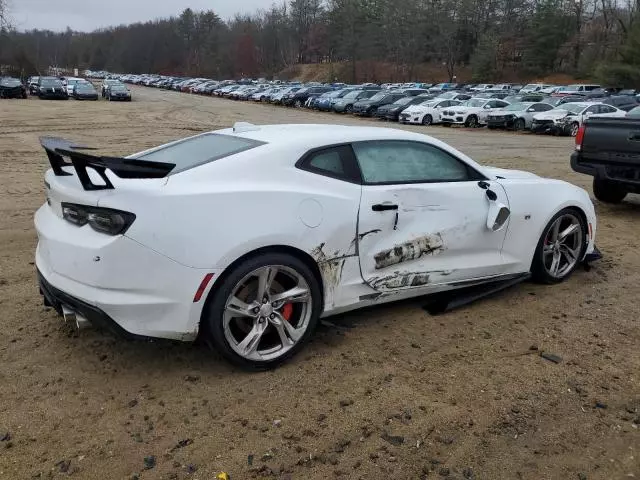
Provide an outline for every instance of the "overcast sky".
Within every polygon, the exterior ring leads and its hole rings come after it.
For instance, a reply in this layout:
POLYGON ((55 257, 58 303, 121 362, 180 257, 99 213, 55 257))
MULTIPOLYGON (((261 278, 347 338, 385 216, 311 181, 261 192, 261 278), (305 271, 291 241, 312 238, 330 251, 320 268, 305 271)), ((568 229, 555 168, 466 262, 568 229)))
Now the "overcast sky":
POLYGON ((76 31, 90 31, 98 28, 149 20, 177 15, 187 7, 197 10, 212 10, 225 19, 232 17, 236 13, 250 13, 260 8, 266 9, 273 4, 275 0, 8 0, 11 21, 18 30, 35 29, 65 30, 67 26, 76 31))

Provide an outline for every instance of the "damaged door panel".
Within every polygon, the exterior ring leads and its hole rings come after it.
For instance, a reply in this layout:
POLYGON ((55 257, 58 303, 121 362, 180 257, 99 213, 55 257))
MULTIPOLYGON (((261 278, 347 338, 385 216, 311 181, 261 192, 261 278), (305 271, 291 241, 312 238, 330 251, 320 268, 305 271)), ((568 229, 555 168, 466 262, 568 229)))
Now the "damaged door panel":
MULTIPOLYGON (((428 293, 439 286, 465 279, 501 274, 505 269, 501 251, 507 228, 496 231, 486 228, 490 205, 485 192, 475 181, 396 185, 364 185, 359 213, 357 238, 362 277, 369 286, 380 292, 388 292, 415 289, 428 293), (373 211, 372 205, 386 204, 398 205, 397 211, 373 211)), ((502 187, 493 181, 491 187, 502 204, 508 205, 508 200, 502 187)))

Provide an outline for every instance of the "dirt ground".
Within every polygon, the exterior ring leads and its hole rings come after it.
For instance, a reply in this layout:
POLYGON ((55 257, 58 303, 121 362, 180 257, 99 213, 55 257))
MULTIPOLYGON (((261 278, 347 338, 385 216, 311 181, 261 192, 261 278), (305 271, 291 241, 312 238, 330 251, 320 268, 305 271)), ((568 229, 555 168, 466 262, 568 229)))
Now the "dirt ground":
MULTIPOLYGON (((246 373, 233 368, 203 347, 162 342, 127 342, 90 329, 76 334, 51 310, 44 308, 35 283, 33 213, 43 202, 43 174, 48 165, 37 138, 44 133, 63 136, 119 154, 130 153, 197 132, 229 126, 240 119, 257 123, 362 123, 366 120, 133 87, 134 103, 20 100, 0 101, 0 478, 159 479, 214 479, 219 472, 227 472, 233 480, 256 478, 291 479, 570 479, 613 479, 640 478, 640 200, 636 195, 617 207, 595 203, 599 216, 598 245, 606 257, 589 272, 580 269, 566 284, 550 287, 525 283, 499 295, 442 316, 429 316, 421 299, 340 316, 321 328, 311 344, 290 363, 271 373, 246 373), (540 350, 563 357, 558 365, 540 357, 540 350)), ((569 166, 572 139, 436 127, 400 127, 433 134, 487 165, 528 170, 588 187, 589 178, 572 173, 569 166)))

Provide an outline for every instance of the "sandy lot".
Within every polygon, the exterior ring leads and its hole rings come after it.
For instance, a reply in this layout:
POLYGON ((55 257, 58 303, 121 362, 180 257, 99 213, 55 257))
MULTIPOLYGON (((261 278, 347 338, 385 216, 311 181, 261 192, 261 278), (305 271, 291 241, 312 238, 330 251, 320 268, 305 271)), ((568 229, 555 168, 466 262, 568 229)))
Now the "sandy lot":
MULTIPOLYGON (((162 342, 137 343, 122 341, 96 331, 72 332, 51 309, 45 309, 37 290, 33 261, 36 237, 31 218, 43 201, 43 174, 48 165, 37 138, 41 134, 61 135, 123 155, 197 132, 228 126, 239 119, 257 123, 336 122, 361 124, 367 120, 136 88, 133 103, 22 100, 0 101, 0 478, 161 479, 211 479, 224 470, 235 480, 252 478, 301 479, 606 479, 640 478, 640 196, 617 206, 596 205, 600 220, 597 243, 606 257, 589 272, 579 270, 568 283, 552 287, 524 284, 495 297, 438 317, 428 315, 418 300, 345 315, 324 326, 304 352, 278 371, 251 374, 234 369, 203 347, 162 342), (562 356, 558 365, 541 358, 532 347, 562 356)), ((431 133, 487 165, 528 170, 588 186, 589 178, 572 173, 568 163, 572 139, 472 130, 406 127, 431 133)))

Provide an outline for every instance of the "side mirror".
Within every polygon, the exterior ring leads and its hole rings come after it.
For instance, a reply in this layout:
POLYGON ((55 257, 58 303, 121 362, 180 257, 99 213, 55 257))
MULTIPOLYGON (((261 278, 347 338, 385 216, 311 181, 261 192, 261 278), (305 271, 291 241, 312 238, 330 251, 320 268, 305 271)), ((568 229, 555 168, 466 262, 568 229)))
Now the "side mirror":
POLYGON ((500 230, 505 226, 507 221, 510 217, 510 211, 508 207, 497 201, 497 194, 488 188, 486 195, 490 204, 487 219, 487 228, 490 230, 495 232, 500 230))

